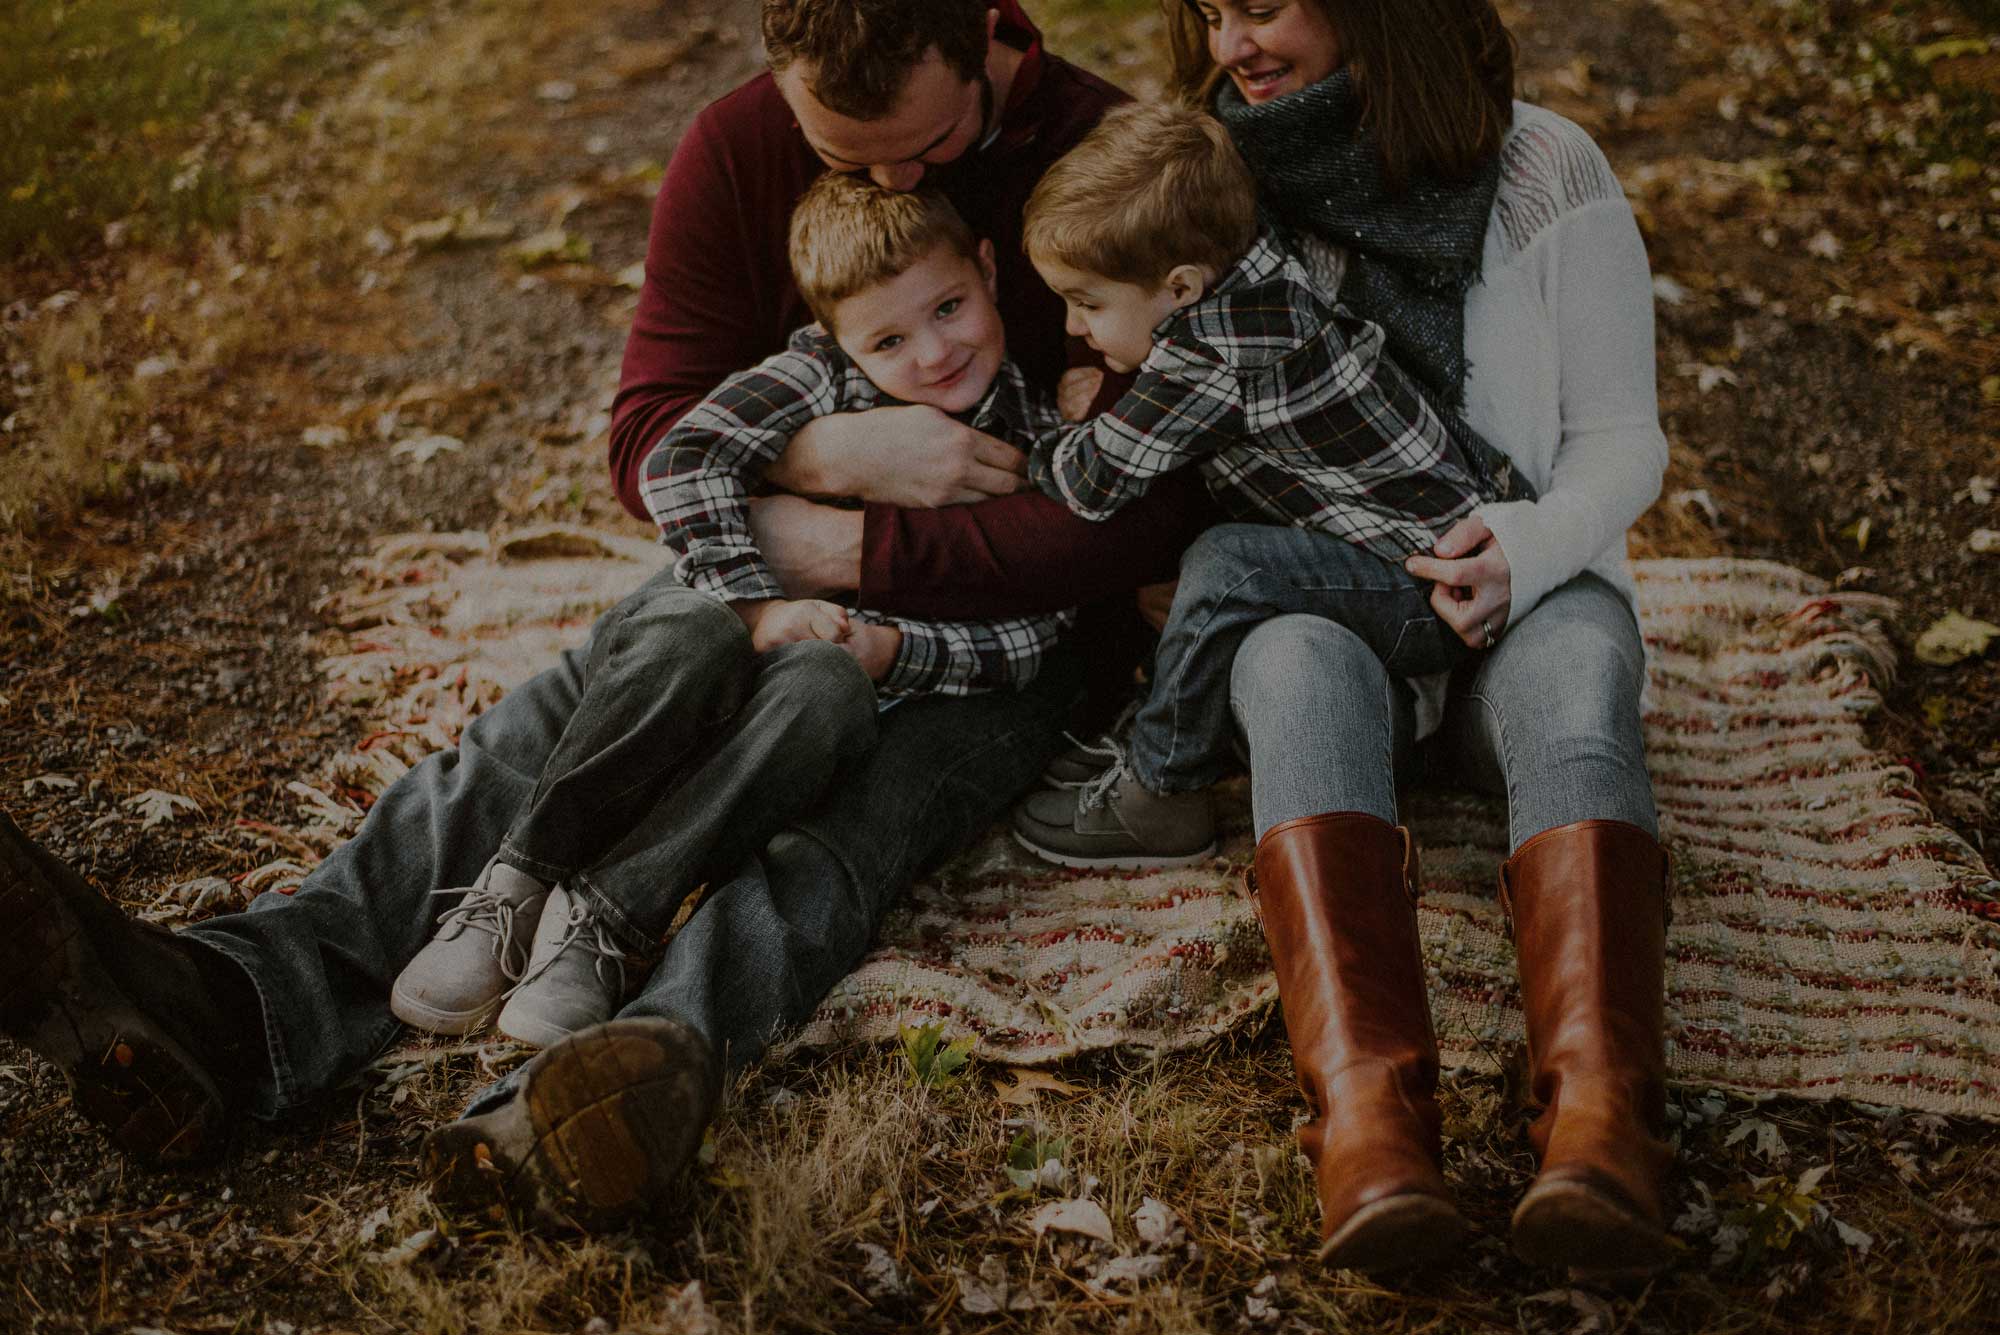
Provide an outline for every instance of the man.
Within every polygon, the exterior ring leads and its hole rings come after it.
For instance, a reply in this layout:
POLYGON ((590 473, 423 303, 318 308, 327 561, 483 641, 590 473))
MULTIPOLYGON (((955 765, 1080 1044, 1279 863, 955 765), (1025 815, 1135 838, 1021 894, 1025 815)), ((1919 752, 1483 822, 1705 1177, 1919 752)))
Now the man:
MULTIPOLYGON (((354 1074, 396 1034, 388 987, 430 935, 437 888, 471 883, 533 785, 581 690, 575 654, 507 696, 468 727, 458 750, 429 758, 380 797, 357 836, 319 866, 299 890, 173 934, 132 922, 0 816, 0 1029, 60 1065, 74 1085, 76 1107, 136 1158, 185 1162, 216 1146, 235 1114, 278 1118, 354 1074)), ((891 899, 914 875, 960 849, 1030 783, 1056 748, 1078 692, 1073 658, 1021 692, 914 702, 885 716, 877 747, 827 805, 711 879, 711 891, 620 1017, 547 1049, 431 1138, 430 1162, 448 1193, 505 1199, 544 1216, 596 1222, 659 1202, 696 1148, 726 1074, 750 1061, 858 961, 891 899)), ((613 470, 629 509, 646 451, 714 383, 776 350, 806 315, 789 279, 783 240, 789 209, 821 166, 861 171, 897 189, 932 176, 1001 257, 1001 308, 1017 358, 1048 383, 1062 370, 1062 306, 1029 272, 1019 246, 1019 205, 1041 174, 1121 95, 1042 50, 1037 31, 1010 0, 765 0, 764 33, 773 68, 703 111, 677 148, 659 199, 613 430, 613 470)), ((1111 525, 1091 526, 1017 484, 1019 454, 928 409, 898 406, 800 433, 778 474, 794 490, 862 497, 865 512, 835 511, 789 497, 760 516, 760 541, 793 594, 858 587, 863 602, 920 616, 1051 609, 1163 576, 1201 510, 1185 495, 1111 525), (958 603, 937 572, 981 562, 958 603), (998 498, 931 512, 894 510, 889 503, 935 504, 998 498)))

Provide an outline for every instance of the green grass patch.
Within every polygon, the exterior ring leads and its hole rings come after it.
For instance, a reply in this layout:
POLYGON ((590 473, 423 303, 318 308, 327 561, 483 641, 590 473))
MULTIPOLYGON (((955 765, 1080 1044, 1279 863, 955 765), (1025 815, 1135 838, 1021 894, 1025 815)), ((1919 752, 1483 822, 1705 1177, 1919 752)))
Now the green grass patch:
POLYGON ((136 236, 166 239, 232 219, 242 200, 229 158, 247 120, 267 115, 343 34, 356 37, 372 11, 389 8, 387 0, 127 0, 16 0, 0 5, 0 88, 6 88, 7 133, 0 137, 0 257, 73 255, 97 243, 106 223, 128 218, 136 236))

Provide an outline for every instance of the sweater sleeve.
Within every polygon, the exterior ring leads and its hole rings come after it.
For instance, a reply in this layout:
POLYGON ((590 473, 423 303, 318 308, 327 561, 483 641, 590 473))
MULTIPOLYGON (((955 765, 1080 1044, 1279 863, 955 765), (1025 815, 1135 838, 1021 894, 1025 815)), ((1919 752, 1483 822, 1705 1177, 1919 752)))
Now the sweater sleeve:
POLYGON ((770 265, 769 257, 752 253, 762 231, 741 214, 739 185, 720 146, 719 133, 706 112, 688 128, 670 162, 654 205, 642 286, 625 349, 611 427, 611 471, 621 502, 635 517, 648 518, 640 490, 645 459, 671 427, 732 372, 753 365, 782 347, 785 331, 769 328, 754 315, 772 304, 750 299, 743 285, 770 265))
POLYGON ((1537 500, 1491 503, 1480 508, 1512 571, 1510 625, 1518 623, 1546 596, 1614 547, 1621 555, 1626 533, 1659 494, 1669 451, 1659 420, 1656 393, 1653 298, 1645 249, 1629 206, 1621 196, 1588 204, 1549 226, 1515 262, 1539 266, 1540 288, 1553 314, 1560 379, 1560 437, 1549 482, 1537 500))
POLYGON ((973 504, 924 511, 872 504, 865 507, 859 603, 865 607, 921 618, 980 618, 1056 611, 1175 577, 1183 548, 1219 517, 1204 484, 1192 469, 1163 477, 1148 494, 1106 522, 1098 523, 1073 516, 1065 505, 1032 490, 973 504))

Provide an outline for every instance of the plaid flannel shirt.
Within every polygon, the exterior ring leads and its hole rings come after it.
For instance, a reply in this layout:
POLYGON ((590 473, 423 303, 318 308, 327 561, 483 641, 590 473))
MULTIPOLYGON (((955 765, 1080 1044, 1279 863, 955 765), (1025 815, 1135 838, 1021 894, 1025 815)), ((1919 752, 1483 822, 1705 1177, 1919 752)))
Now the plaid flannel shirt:
MULTIPOLYGON (((787 350, 727 379, 684 416, 651 451, 642 470, 641 495, 666 544, 677 552, 674 575, 686 585, 728 601, 784 598, 786 593, 754 544, 747 503, 767 468, 780 457, 793 434, 810 421, 831 414, 893 405, 817 325, 796 332, 787 350)), ((913 620, 857 609, 857 617, 902 631, 900 654, 878 689, 884 696, 961 695, 1028 684, 1039 669, 1043 655, 1072 623, 1075 612, 963 621, 913 620)), ((1007 359, 969 425, 1025 447, 1032 443, 1033 426, 1051 417, 1014 363, 1007 359)))
POLYGON ((1084 423, 1045 426, 1031 455, 1030 476, 1042 490, 1087 519, 1105 519, 1145 491, 1155 477, 1196 462, 1217 499, 1238 518, 1319 529, 1394 561, 1432 550, 1436 536, 1485 501, 1528 495, 1528 486, 1509 460, 1459 420, 1432 407, 1409 376, 1383 355, 1383 330, 1320 298, 1303 266, 1266 232, 1207 295, 1164 320, 1130 390, 1111 409, 1084 423))

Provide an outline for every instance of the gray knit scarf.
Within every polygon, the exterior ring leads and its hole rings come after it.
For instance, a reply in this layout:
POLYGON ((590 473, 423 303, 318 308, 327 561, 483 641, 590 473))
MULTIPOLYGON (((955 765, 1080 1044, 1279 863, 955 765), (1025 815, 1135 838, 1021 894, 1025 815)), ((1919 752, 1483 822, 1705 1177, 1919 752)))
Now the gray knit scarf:
POLYGON ((1361 127, 1362 106, 1347 69, 1341 69, 1319 83, 1261 106, 1250 107, 1227 79, 1220 85, 1214 108, 1256 177, 1263 209, 1282 232, 1310 234, 1349 253, 1339 298, 1344 306, 1384 327, 1391 354, 1447 405, 1462 409, 1466 369, 1463 329, 1464 297, 1477 275, 1499 175, 1497 154, 1467 181, 1414 180, 1400 196, 1388 193, 1374 131, 1361 127))

